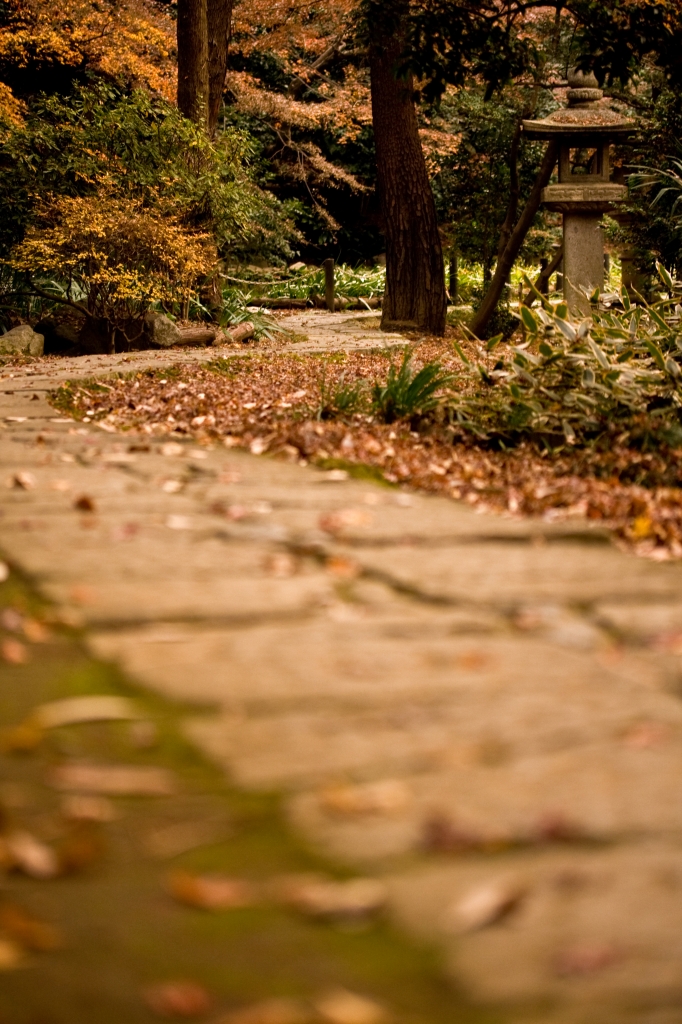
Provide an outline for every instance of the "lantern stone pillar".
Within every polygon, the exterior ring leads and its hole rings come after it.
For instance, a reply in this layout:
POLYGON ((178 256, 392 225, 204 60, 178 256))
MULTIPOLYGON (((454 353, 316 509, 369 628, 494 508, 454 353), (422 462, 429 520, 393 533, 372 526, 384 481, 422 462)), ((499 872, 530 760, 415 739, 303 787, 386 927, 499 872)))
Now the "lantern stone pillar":
POLYGON ((612 210, 627 198, 627 186, 610 182, 610 145, 613 140, 631 134, 634 122, 621 116, 603 103, 603 93, 593 75, 574 71, 569 75, 568 107, 561 108, 542 120, 523 122, 524 135, 530 139, 557 140, 559 144, 559 182, 545 187, 542 198, 546 208, 563 213, 563 274, 564 296, 573 315, 590 316, 589 294, 604 284, 604 246, 601 222, 604 213, 612 210))

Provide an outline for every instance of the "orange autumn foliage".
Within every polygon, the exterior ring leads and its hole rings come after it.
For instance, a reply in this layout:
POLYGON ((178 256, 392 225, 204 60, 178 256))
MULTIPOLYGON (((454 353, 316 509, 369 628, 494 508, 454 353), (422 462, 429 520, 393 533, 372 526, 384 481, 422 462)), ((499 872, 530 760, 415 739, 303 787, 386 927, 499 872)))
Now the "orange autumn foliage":
POLYGON ((176 50, 174 25, 170 18, 146 0, 124 0, 100 3, 95 0, 9 0, 0 30, 0 79, 19 93, 41 91, 41 77, 55 71, 79 73, 93 71, 138 87, 145 87, 170 99, 174 98, 176 78, 175 54, 176 50))

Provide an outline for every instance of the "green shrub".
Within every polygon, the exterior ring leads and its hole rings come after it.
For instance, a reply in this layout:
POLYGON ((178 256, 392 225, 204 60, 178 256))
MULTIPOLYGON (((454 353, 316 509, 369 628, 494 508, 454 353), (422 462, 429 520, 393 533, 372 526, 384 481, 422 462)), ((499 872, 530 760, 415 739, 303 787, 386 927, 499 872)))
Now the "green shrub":
MULTIPOLYGON (((484 388, 448 404, 452 423, 482 438, 496 438, 508 444, 528 436, 554 443, 582 444, 605 436, 618 436, 619 442, 639 445, 659 439, 669 444, 682 444, 682 344, 674 282, 663 268, 658 269, 668 296, 651 306, 640 297, 635 307, 623 291, 621 308, 599 309, 597 294, 592 318, 572 323, 565 303, 554 306, 545 300, 539 309, 522 308, 520 314, 528 339, 500 356, 492 369, 481 364, 478 368, 484 388)), ((498 353, 499 337, 490 341, 488 348, 498 353)))
POLYGON ((0 256, 6 254, 23 236, 35 218, 37 202, 46 195, 81 197, 99 194, 113 194, 139 203, 162 216, 168 210, 188 227, 213 233, 221 253, 247 253, 252 250, 279 252, 288 257, 292 229, 275 198, 258 187, 248 171, 252 145, 244 132, 230 127, 213 141, 166 100, 141 91, 127 93, 111 84, 96 81, 67 96, 40 97, 26 114, 25 120, 4 133, 0 145, 0 256))
POLYGON ((356 413, 366 411, 368 404, 368 393, 366 384, 364 380, 346 381, 345 374, 342 374, 338 382, 332 389, 327 389, 326 378, 324 374, 320 386, 320 404, 318 410, 318 419, 330 419, 352 415, 356 413))
POLYGON ((439 362, 429 362, 416 372, 412 367, 412 351, 407 349, 399 369, 392 362, 385 385, 375 384, 372 390, 372 407, 376 416, 388 424, 397 420, 423 414, 433 410, 438 403, 437 393, 452 381, 453 375, 444 371, 439 362))

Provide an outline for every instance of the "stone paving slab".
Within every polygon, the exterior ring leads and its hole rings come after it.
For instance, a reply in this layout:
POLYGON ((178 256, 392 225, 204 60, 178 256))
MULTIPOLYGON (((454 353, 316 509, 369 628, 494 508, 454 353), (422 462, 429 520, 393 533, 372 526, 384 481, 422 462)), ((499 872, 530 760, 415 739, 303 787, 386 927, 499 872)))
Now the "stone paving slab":
MULTIPOLYGON (((86 625, 89 648, 146 686, 202 708, 187 720, 187 731, 239 786, 284 792, 292 825, 310 843, 388 880, 390 912, 403 927, 440 945, 449 974, 481 1000, 505 1003, 505 1019, 514 1024, 679 1024, 682 1001, 679 894, 682 883, 682 802, 678 793, 682 762, 682 566, 636 559, 613 548, 604 530, 578 520, 560 524, 478 514, 463 504, 349 480, 335 481, 315 470, 241 452, 182 443, 180 454, 163 455, 163 441, 123 436, 64 420, 44 398, 62 380, 233 355, 211 349, 69 360, 45 359, 0 375, 0 545, 6 556, 73 621, 86 625), (443 916, 472 889, 493 883, 517 886, 520 895, 508 913, 455 935, 443 916), (468 836, 476 852, 438 855, 426 842, 434 815, 453 836, 468 836), (85 494, 95 510, 73 507, 85 494)), ((296 336, 280 346, 296 352, 404 344, 405 338, 379 335, 375 318, 312 312, 286 318, 296 336)))
POLYGON ((425 937, 440 936, 445 945, 449 970, 479 998, 509 1001, 560 999, 564 1010, 518 1017, 522 1020, 593 1022, 678 1020, 681 995, 682 850, 678 844, 648 840, 616 847, 543 851, 508 858, 503 864, 491 859, 462 858, 459 863, 434 865, 390 877, 394 911, 400 923, 425 937), (456 911, 468 894, 492 885, 514 887, 524 893, 516 911, 494 928, 463 930, 456 911), (589 963, 603 965, 590 969, 589 963))

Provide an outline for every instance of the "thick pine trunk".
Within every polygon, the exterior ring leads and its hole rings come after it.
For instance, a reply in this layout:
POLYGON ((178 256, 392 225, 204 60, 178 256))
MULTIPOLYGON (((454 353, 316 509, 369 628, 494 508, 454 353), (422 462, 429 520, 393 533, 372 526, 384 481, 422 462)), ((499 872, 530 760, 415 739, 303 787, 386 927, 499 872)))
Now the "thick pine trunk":
POLYGON ((391 330, 403 325, 436 334, 444 334, 447 301, 445 289, 443 256, 434 203, 420 141, 413 97, 412 75, 397 78, 396 71, 403 47, 400 19, 382 17, 381 5, 375 6, 370 22, 370 61, 372 108, 377 164, 377 174, 386 242, 386 290, 383 304, 382 329, 391 330))
POLYGON ((215 132, 221 107, 227 69, 229 41, 230 41, 233 0, 206 0, 207 6, 208 62, 208 85, 209 89, 208 112, 208 128, 211 135, 215 132))
POLYGON ((207 124, 209 88, 207 15, 206 0, 178 0, 177 9, 178 85, 177 101, 180 111, 189 118, 199 124, 207 124))

